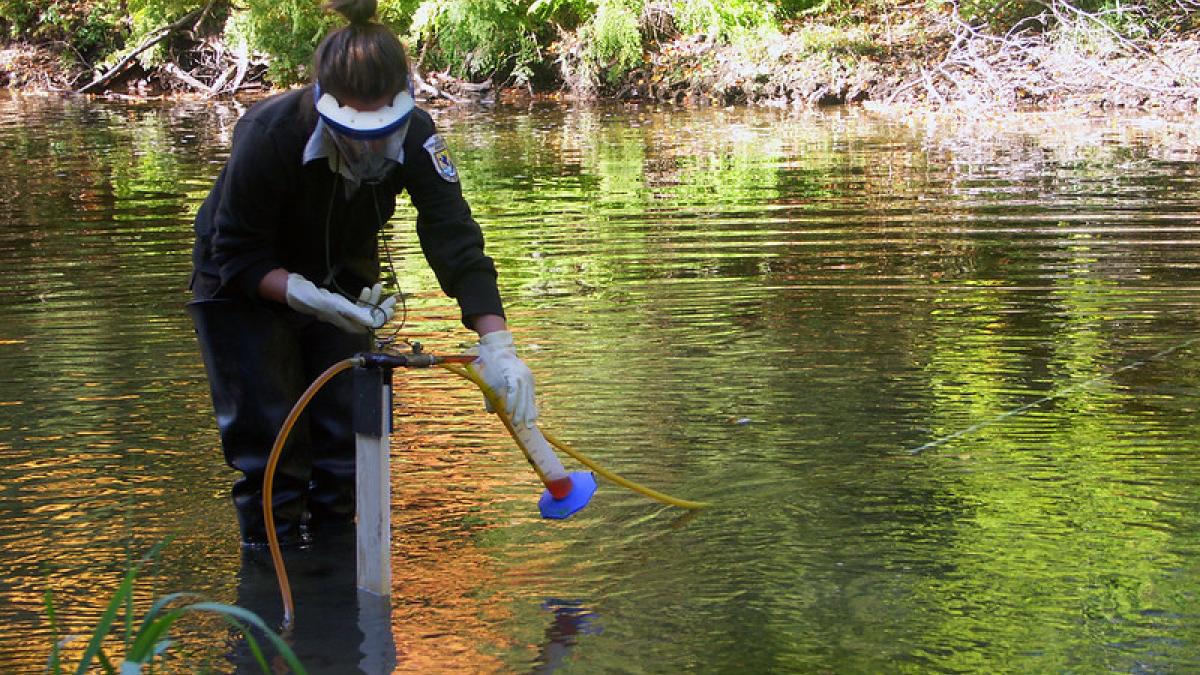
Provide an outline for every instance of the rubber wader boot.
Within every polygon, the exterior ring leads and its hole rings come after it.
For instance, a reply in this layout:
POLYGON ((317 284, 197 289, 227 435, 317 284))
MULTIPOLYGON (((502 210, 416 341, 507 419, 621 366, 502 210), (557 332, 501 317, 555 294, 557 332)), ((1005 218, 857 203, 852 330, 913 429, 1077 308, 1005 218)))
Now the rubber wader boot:
MULTIPOLYGON (((353 372, 348 370, 332 378, 314 398, 307 411, 308 432, 312 450, 312 468, 307 503, 310 514, 309 526, 314 533, 352 527, 355 512, 356 446, 353 424, 354 381, 353 372)), ((301 341, 307 378, 311 382, 335 363, 371 349, 371 337, 367 334, 351 334, 321 321, 312 321, 301 331, 301 341)))
MULTIPOLYGON (((261 545, 267 542, 262 505, 262 485, 270 450, 288 413, 311 380, 302 365, 301 346, 294 313, 284 307, 242 299, 193 300, 186 306, 194 324, 206 368, 225 461, 243 475, 232 488, 232 498, 238 517, 243 545, 261 545)), ((292 431, 274 473, 272 497, 274 523, 281 544, 300 544, 305 492, 310 478, 310 447, 305 426, 301 422, 292 431)))

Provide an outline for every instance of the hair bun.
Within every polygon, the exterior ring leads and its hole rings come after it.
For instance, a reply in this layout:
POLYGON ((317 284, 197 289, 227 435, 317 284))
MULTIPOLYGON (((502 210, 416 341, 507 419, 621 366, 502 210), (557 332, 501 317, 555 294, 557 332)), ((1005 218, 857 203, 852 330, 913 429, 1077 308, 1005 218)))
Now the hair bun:
POLYGON ((326 6, 342 15, 353 25, 369 23, 375 17, 377 6, 377 0, 330 0, 326 6))

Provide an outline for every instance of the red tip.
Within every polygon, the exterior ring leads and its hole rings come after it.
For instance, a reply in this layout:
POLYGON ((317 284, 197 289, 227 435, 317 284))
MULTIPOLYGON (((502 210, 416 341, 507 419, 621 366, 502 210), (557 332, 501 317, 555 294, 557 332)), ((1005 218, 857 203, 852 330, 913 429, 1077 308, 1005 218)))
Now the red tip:
POLYGON ((569 495, 573 488, 572 480, 569 476, 547 482, 546 486, 554 500, 559 500, 563 499, 569 495))

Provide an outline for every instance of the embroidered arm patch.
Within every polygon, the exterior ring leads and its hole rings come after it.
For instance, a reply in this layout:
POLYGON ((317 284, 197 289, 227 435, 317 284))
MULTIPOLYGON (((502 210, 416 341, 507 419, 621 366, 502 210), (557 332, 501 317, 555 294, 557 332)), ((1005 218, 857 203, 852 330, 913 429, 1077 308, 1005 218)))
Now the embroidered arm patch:
POLYGON ((458 172, 452 160, 447 146, 444 140, 440 135, 435 133, 424 142, 423 146, 430 156, 435 169, 440 177, 448 182, 459 182, 458 172))

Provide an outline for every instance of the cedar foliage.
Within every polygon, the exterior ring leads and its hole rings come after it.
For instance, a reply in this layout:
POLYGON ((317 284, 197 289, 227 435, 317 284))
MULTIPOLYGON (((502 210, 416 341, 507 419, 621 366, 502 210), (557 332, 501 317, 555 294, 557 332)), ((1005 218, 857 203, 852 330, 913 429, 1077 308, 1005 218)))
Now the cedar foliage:
MULTIPOLYGON (((1046 30, 1063 11, 1109 27, 1117 35, 1143 39, 1196 29, 1200 0, 1144 0, 1134 7, 1115 0, 900 0, 536 0, 379 0, 379 18, 404 37, 420 70, 472 82, 490 82, 545 90, 564 88, 587 94, 614 92, 628 76, 654 60, 664 43, 689 39, 753 49, 771 36, 818 17, 826 25, 850 26, 873 14, 892 12, 952 12, 975 25, 1000 34, 1015 30, 1046 30)), ((340 20, 313 0, 0 0, 0 27, 11 44, 40 45, 76 71, 74 85, 85 84, 144 45, 148 37, 194 12, 197 19, 136 55, 143 73, 165 65, 202 86, 243 79, 248 52, 268 85, 285 86, 306 80, 310 57, 320 38, 340 20), (232 77, 234 53, 242 54, 238 77, 232 77)))

